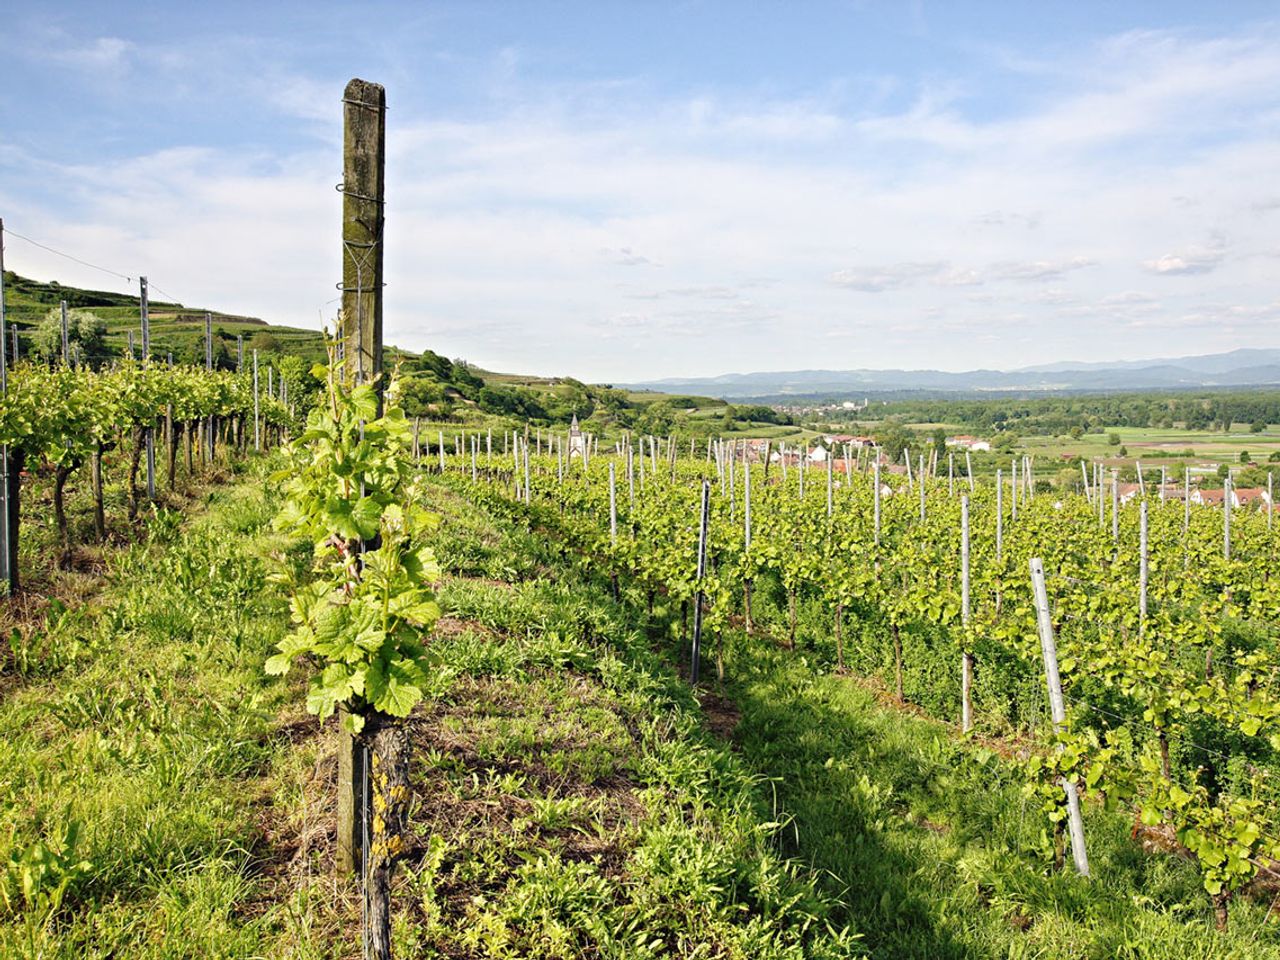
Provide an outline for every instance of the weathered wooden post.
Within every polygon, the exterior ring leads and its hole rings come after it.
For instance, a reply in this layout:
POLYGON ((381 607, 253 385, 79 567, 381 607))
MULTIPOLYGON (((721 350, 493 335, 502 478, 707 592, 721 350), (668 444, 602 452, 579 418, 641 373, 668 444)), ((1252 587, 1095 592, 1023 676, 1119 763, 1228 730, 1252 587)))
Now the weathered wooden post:
POLYGON ((342 242, 343 261, 341 338, 344 343, 347 370, 364 382, 382 373, 383 285, 383 228, 385 217, 385 92, 383 86, 354 78, 344 90, 344 157, 343 180, 339 188, 343 196, 342 242))
MULTIPOLYGON (((343 96, 344 130, 342 235, 342 301, 340 338, 344 355, 344 376, 351 382, 376 384, 379 415, 382 409, 383 335, 383 286, 385 199, 385 90, 381 85, 354 78, 347 84, 343 96)), ((341 748, 351 778, 340 786, 340 802, 350 807, 351 818, 340 821, 339 847, 350 845, 350 856, 340 856, 340 867, 353 866, 363 870, 366 908, 365 945, 367 956, 382 960, 390 957, 390 887, 408 791, 409 738, 405 723, 380 714, 372 714, 360 736, 341 748), (367 860, 359 854, 360 828, 366 828, 369 841, 367 860), (379 813, 370 819, 369 805, 379 813)), ((442 470, 444 450, 441 438, 442 470)))
MULTIPOLYGON (((1045 584, 1042 560, 1033 557, 1029 562, 1034 591, 1038 626, 1049 694, 1052 720, 1055 734, 1059 733, 1066 720, 1064 697, 1059 673, 1054 633, 1045 584)), ((1061 780, 1066 797, 1068 809, 1068 826, 1073 860, 1078 873, 1086 878, 1090 872, 1085 842, 1077 785, 1065 776, 1061 780)))

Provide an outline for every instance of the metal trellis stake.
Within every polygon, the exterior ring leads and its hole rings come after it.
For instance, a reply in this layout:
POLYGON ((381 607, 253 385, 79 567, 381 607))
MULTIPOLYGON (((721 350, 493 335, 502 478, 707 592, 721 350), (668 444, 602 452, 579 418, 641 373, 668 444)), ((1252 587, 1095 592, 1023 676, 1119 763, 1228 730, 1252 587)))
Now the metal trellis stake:
MULTIPOLYGON (((1033 557, 1029 562, 1037 612, 1038 626, 1055 735, 1060 732, 1066 720, 1064 699, 1058 667, 1056 644, 1045 584, 1042 560, 1033 557)), ((1090 873, 1077 785, 1064 776, 1061 781, 1066 796, 1068 811, 1068 826, 1073 859, 1077 872, 1082 876, 1088 877, 1090 873)))
POLYGON ((693 638, 692 642, 690 676, 692 684, 697 685, 699 676, 701 636, 702 627, 703 581, 705 573, 710 501, 710 480, 704 479, 702 483, 700 524, 699 529, 696 578, 697 588, 695 597, 693 638))

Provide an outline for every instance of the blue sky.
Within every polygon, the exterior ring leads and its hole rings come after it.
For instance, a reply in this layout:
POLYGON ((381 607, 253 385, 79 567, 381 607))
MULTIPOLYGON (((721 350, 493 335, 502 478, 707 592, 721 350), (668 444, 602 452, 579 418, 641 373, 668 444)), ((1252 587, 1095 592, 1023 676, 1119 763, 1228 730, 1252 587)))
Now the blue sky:
MULTIPOLYGON (((1273 4, 767 3, 392 3, 354 4, 11 3, 0 39, 0 214, 12 230, 134 277, 140 273, 182 300, 314 327, 335 311, 341 87, 354 75, 388 86, 387 340, 500 368, 616 381, 765 369, 876 367, 1010 367, 1062 359, 1136 358, 1280 344, 1280 179, 1280 23, 1273 4)), ((121 283, 11 238, 6 265, 36 277, 119 289, 121 283)))

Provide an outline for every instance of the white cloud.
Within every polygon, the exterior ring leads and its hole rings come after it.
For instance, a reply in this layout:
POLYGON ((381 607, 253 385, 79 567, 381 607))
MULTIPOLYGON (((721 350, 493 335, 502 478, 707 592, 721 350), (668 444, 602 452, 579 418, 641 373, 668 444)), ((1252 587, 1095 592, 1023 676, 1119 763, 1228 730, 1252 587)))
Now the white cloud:
POLYGON ((116 37, 99 37, 87 43, 52 48, 49 52, 49 56, 58 63, 93 72, 112 73, 120 73, 128 68, 137 50, 135 43, 116 37))
POLYGON ((1218 249, 1197 248, 1178 253, 1170 253, 1154 259, 1143 261, 1143 268, 1158 275, 1189 275, 1210 273, 1222 263, 1224 256, 1223 251, 1218 249))
MULTIPOLYGON (((828 348, 824 365, 1018 366, 1076 354, 1080 342, 1105 335, 1116 353, 1149 354, 1152 330, 1168 330, 1160 349, 1196 352, 1221 346, 1195 324, 1212 315, 1263 336, 1266 324, 1205 303, 1269 304, 1274 244, 1257 194, 1280 163, 1276 126, 1237 121, 1279 106, 1280 57, 1276 39, 1262 30, 1256 36, 1204 42, 1161 34, 1127 35, 1049 71, 1054 81, 1034 103, 995 117, 977 113, 960 85, 935 80, 909 110, 884 115, 882 96, 851 104, 829 95, 777 97, 680 92, 656 100, 642 83, 575 99, 528 82, 536 58, 522 50, 500 59, 495 74, 519 79, 519 102, 496 101, 461 118, 417 111, 396 95, 388 117, 387 338, 499 369, 565 373, 613 381, 741 369, 812 366, 814 342, 838 330, 849 354, 828 348), (1185 277, 1141 301, 1151 273, 1185 277), (1161 149, 1128 151, 1145 136, 1161 149), (1231 235, 1230 258, 1213 230, 1231 235)), ((15 229, 133 274, 148 272, 160 286, 189 301, 312 327, 338 276, 338 89, 310 73, 281 70, 269 118, 253 117, 258 137, 280 114, 313 122, 318 145, 254 151, 204 146, 197 123, 177 145, 115 161, 86 150, 72 162, 18 152, 0 132, 0 201, 15 229)), ((14 244, 10 265, 22 272, 93 284, 102 279, 14 244)))
POLYGON ((1008 261, 991 265, 986 273, 993 280, 1040 281, 1059 279, 1069 273, 1096 265, 1096 261, 1086 257, 1076 256, 1065 260, 1008 261))
POLYGON ((912 285, 924 279, 936 276, 947 267, 946 262, 906 262, 877 266, 867 266, 842 269, 831 274, 830 281, 838 286, 862 292, 880 292, 912 285))

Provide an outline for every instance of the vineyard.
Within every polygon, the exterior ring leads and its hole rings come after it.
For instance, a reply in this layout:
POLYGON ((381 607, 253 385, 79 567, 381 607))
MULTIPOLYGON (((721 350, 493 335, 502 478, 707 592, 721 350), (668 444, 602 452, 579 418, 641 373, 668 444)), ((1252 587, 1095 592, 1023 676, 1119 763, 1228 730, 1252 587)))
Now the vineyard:
MULTIPOLYGON (((385 344, 386 89, 356 78, 342 91, 341 255, 336 328, 321 335, 221 313, 233 333, 167 302, 160 346, 152 342, 146 277, 134 297, 24 280, 4 271, 0 220, 0 855, 0 958, 608 958, 612 960, 844 960, 848 958, 1280 958, 1280 554, 1271 475, 1243 448, 1194 470, 1224 482, 1192 493, 1194 451, 1133 461, 1114 427, 1220 426, 1225 438, 1242 413, 1255 441, 1274 436, 1274 398, 1056 398, 976 400, 965 415, 994 438, 949 433, 951 408, 911 398, 931 418, 911 425, 866 398, 822 405, 868 435, 841 434, 805 410, 485 372, 427 350, 417 357, 385 344), (1020 422, 1077 444, 1018 446, 1020 422), (12 276, 26 333, 6 324, 5 278, 12 276), (76 303, 112 311, 106 319, 70 313, 76 303)), ((829 283, 863 293, 969 285, 978 272, 922 263, 832 274, 829 283)), ((1094 262, 992 264, 991 283, 1045 279, 1094 262)), ((1161 257, 1147 270, 1202 273, 1222 260, 1216 247, 1197 258, 1161 257)), ((133 283, 133 277, 13 233, 38 249, 133 283)), ((599 251, 614 266, 661 266, 624 246, 599 251)))
MULTIPOLYGON (((258 397, 259 428, 285 443, 254 457, 252 380, 175 367, 11 371, 11 396, 32 397, 25 408, 136 409, 131 419, 12 417, 7 428, 35 460, 55 467, 61 450, 124 447, 105 500, 126 511, 149 425, 173 418, 160 443, 179 489, 196 481, 210 436, 232 488, 207 494, 208 517, 152 509, 111 554, 101 598, 15 629, 0 730, 9 740, 7 811, 25 811, 8 836, 0 945, 16 956, 158 956, 207 948, 230 956, 353 956, 355 916, 385 927, 396 955, 507 956, 1086 956, 1276 956, 1270 909, 1276 849, 1273 537, 1267 515, 1149 499, 1122 504, 1101 484, 1084 496, 1033 495, 1025 463, 1015 484, 889 474, 866 456, 819 470, 746 457, 742 446, 625 438, 601 455, 589 436, 422 433, 397 407, 398 387, 344 386, 338 362, 315 370, 325 389, 304 399, 305 425, 258 397), (345 743, 367 744, 371 817, 363 898, 333 879, 342 854, 333 805, 345 743), (1039 560, 1064 707, 1055 729, 1032 564, 1039 560), (1072 836, 1067 784, 1079 798, 1083 844, 1072 836), (146 400, 110 407, 133 386, 146 400)), ((56 469, 27 478, 28 496, 58 485, 56 469)), ((37 523, 45 547, 64 551, 66 531, 37 523)), ((95 485, 80 494, 81 517, 93 515, 95 485)))
MULTIPOLYGON (((556 532, 588 564, 643 595, 649 608, 659 593, 680 607, 680 637, 692 644, 690 675, 698 677, 700 646, 708 642, 718 678, 724 679, 723 642, 740 625, 749 641, 807 648, 822 667, 881 677, 908 701, 976 736, 990 735, 1018 745, 1028 787, 1045 820, 1044 855, 1062 866, 1070 791, 1109 808, 1134 808, 1135 832, 1194 853, 1221 927, 1234 891, 1280 870, 1275 754, 1279 741, 1274 628, 1280 613, 1272 517, 1145 498, 1122 507, 1097 487, 1086 497, 1031 496, 1027 485, 962 487, 938 477, 881 479, 879 466, 858 472, 807 471, 745 462, 741 447, 708 445, 706 458, 685 459, 649 440, 620 457, 574 457, 516 455, 504 470, 456 456, 448 467, 487 497, 556 532), (1066 715, 1050 723, 1032 569, 1044 570, 1039 587, 1052 598, 1049 631, 1055 638, 1066 715), (798 637, 799 609, 810 612, 811 633, 798 637)), ((1077 868, 1087 872, 1086 852, 1075 849, 1077 868)))

